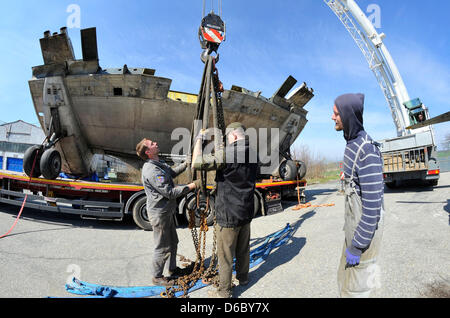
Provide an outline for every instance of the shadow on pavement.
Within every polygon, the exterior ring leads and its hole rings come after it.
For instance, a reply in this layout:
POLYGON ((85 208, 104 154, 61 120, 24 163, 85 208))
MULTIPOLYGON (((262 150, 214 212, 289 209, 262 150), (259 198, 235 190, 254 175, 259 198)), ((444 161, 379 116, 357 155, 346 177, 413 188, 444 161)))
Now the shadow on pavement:
MULTIPOLYGON (((62 213, 61 214, 33 209, 25 208, 18 223, 22 220, 27 220, 32 222, 51 225, 60 226, 60 228, 54 229, 43 229, 34 231, 18 232, 12 232, 9 236, 24 234, 35 232, 40 232, 60 230, 66 230, 72 228, 91 228, 101 230, 139 230, 131 218, 125 217, 123 221, 87 219, 82 219, 80 216, 62 213)), ((11 226, 13 223, 20 210, 20 207, 2 204, 0 204, 0 213, 11 214, 11 226)))
POLYGON ((444 212, 445 210, 448 214, 449 218, 449 227, 450 225, 450 198, 448 201, 447 199, 447 204, 448 205, 444 206, 444 212))
POLYGON ((396 201, 396 203, 409 204, 434 204, 441 203, 445 203, 447 202, 438 201, 440 202, 430 201, 396 201))
MULTIPOLYGON (((302 215, 298 221, 290 225, 294 228, 291 238, 287 244, 280 247, 270 254, 266 260, 255 270, 250 272, 250 283, 246 286, 238 286, 233 289, 234 296, 238 297, 246 290, 250 288, 270 271, 279 266, 292 260, 297 255, 298 255, 307 242, 307 238, 303 237, 298 238, 294 236, 298 229, 302 226, 303 222, 317 214, 313 210, 302 215)), ((267 238, 264 237, 251 240, 251 246, 257 245, 263 242, 267 238)))
POLYGON ((313 201, 313 200, 317 199, 317 196, 328 195, 332 193, 334 193, 338 191, 338 189, 334 188, 327 188, 323 189, 306 189, 305 192, 307 202, 313 201))
POLYGON ((385 193, 401 193, 422 192, 431 192, 437 189, 439 189, 450 188, 450 185, 432 186, 423 182, 419 183, 415 182, 405 182, 394 188, 390 188, 386 186, 385 187, 385 193))

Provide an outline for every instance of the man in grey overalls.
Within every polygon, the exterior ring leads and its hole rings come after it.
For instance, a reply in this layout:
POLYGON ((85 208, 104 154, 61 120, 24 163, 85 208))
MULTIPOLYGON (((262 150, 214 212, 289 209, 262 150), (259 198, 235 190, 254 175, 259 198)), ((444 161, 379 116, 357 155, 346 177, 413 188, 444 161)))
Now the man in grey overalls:
POLYGON ((153 281, 154 285, 167 286, 173 285, 173 281, 170 276, 175 276, 181 271, 176 265, 176 261, 178 238, 174 220, 174 216, 177 205, 176 199, 187 194, 192 190, 196 189, 199 185, 194 183, 184 186, 174 186, 173 179, 185 171, 187 166, 185 163, 173 169, 159 159, 159 148, 157 143, 150 140, 144 139, 137 145, 136 150, 139 157, 147 162, 143 165, 142 176, 142 180, 147 198, 147 213, 153 229, 155 247, 152 265, 153 281), (163 273, 166 265, 168 266, 169 277, 164 277, 163 273))
POLYGON ((383 162, 378 146, 365 131, 363 125, 364 95, 360 94, 346 94, 337 98, 335 102, 332 119, 336 123, 335 130, 343 131, 347 144, 344 156, 345 226, 344 224, 345 240, 338 272, 338 283, 340 297, 370 297, 379 285, 380 268, 376 263, 380 248, 383 229, 384 197, 383 162))

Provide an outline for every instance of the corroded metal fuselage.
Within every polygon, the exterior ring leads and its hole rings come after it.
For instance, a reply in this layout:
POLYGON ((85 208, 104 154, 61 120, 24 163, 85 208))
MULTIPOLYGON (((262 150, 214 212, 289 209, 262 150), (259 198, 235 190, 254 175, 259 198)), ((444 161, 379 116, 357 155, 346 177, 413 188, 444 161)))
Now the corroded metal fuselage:
MULTIPOLYGON (((29 85, 35 109, 41 125, 47 135, 57 134, 60 138, 56 146, 62 157, 64 172, 80 176, 89 174, 92 170, 92 158, 95 153, 112 155, 138 168, 143 164, 135 154, 136 144, 143 138, 149 138, 159 142, 161 153, 170 154, 178 140, 172 140, 172 132, 178 128, 191 129, 193 117, 196 108, 195 95, 175 93, 170 91, 171 79, 155 76, 155 70, 143 68, 133 68, 101 69, 98 63, 96 33, 95 28, 81 30, 82 40, 83 60, 76 60, 69 37, 63 27, 61 33, 50 35, 48 31, 40 41, 45 65, 33 67, 33 78, 29 81, 29 85)), ((222 99, 226 124, 240 120, 246 127, 261 128, 269 128, 267 138, 270 150, 279 149, 286 152, 307 124, 305 105, 314 97, 312 90, 303 84, 286 98, 287 94, 297 82, 291 76, 274 95, 269 99, 239 87, 233 87, 223 93, 222 99), (279 139, 271 143, 270 128, 280 128, 279 139)))

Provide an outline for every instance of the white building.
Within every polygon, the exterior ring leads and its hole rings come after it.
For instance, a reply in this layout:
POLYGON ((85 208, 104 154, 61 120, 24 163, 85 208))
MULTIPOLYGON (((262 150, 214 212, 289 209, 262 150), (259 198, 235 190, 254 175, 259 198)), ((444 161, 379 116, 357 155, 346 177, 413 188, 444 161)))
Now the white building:
MULTIPOLYGON (((23 160, 24 154, 28 148, 34 145, 41 145, 44 141, 46 137, 42 129, 34 125, 19 120, 15 122, 2 124, 0 126, 0 170, 5 170, 23 172, 23 160)), ((109 173, 115 174, 117 172, 127 173, 127 165, 115 158, 104 155, 95 155, 94 157, 96 170, 97 174, 102 178, 109 173)))
POLYGON ((19 119, 17 122, 7 123, 0 125, 0 170, 7 170, 22 172, 23 158, 25 152, 30 146, 42 144, 46 136, 41 128, 25 122, 19 119))

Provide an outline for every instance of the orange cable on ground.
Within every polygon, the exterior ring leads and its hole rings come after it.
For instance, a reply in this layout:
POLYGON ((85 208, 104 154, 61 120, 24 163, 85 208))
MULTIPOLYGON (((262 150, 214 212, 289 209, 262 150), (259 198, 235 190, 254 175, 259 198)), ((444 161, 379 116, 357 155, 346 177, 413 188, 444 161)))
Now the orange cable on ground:
POLYGON ((312 207, 312 208, 325 207, 332 207, 336 205, 333 203, 328 204, 312 205, 311 203, 307 203, 305 204, 300 204, 293 208, 293 210, 297 211, 298 210, 307 208, 312 207))
POLYGON ((297 187, 298 205, 292 209, 295 211, 311 207, 315 208, 320 207, 332 207, 336 205, 333 203, 329 204, 313 205, 310 203, 301 204, 300 193, 299 188, 299 184, 298 173, 297 176, 297 187))
POLYGON ((17 224, 23 211, 28 195, 29 194, 27 194, 24 199, 22 206, 18 215, 13 225, 7 233, 1 236, 0 235, 0 239, 1 239, 8 236, 13 230, 17 224))

